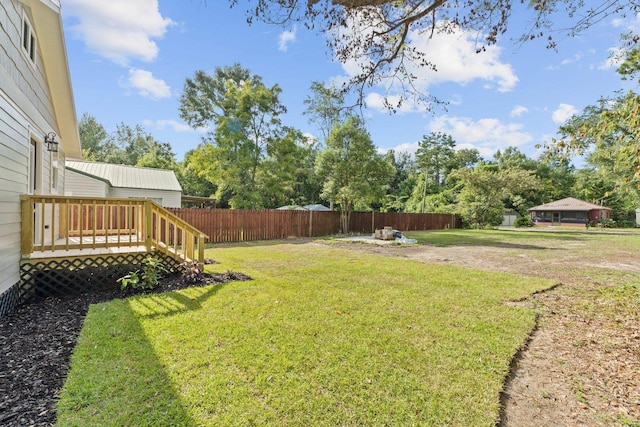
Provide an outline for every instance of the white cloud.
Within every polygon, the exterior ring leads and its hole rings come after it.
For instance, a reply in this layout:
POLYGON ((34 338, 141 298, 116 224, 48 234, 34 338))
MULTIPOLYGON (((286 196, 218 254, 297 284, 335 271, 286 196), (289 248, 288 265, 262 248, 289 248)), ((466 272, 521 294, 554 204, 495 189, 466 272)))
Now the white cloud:
POLYGON ((136 90, 141 96, 156 100, 164 98, 169 98, 171 94, 170 88, 163 80, 155 78, 150 71, 138 69, 129 69, 129 76, 126 82, 122 83, 122 86, 136 90))
POLYGON ((308 146, 319 143, 319 139, 313 134, 308 132, 304 132, 303 135, 303 139, 304 143, 308 146))
POLYGON ((614 27, 618 28, 622 27, 631 32, 636 33, 640 32, 640 14, 636 14, 636 15, 630 18, 618 18, 612 19, 611 23, 614 27))
MULTIPOLYGON (((623 61, 623 57, 626 50, 618 46, 608 48, 609 57, 597 66, 597 69, 606 71, 620 66, 623 61)), ((621 28, 626 32, 630 32, 636 34, 640 31, 640 14, 636 14, 635 16, 627 18, 616 18, 611 20, 611 23, 614 28, 621 28)))
POLYGON ((285 52, 288 50, 288 46, 296 41, 297 26, 293 26, 295 27, 290 31, 284 31, 280 34, 279 39, 279 50, 285 52))
POLYGON ((447 102, 450 106, 451 105, 455 106, 462 105, 463 101, 462 100, 462 96, 459 94, 453 94, 447 102))
POLYGON ((183 133, 195 131, 199 133, 204 133, 208 131, 208 127, 201 127, 194 129, 186 123, 171 119, 162 119, 154 121, 148 120, 144 120, 143 123, 146 126, 151 126, 159 130, 164 130, 165 128, 169 128, 175 132, 179 133, 183 133))
POLYGON ((427 53, 429 59, 437 66, 437 73, 428 69, 414 67, 413 71, 428 85, 444 82, 454 82, 464 85, 476 79, 484 80, 496 84, 498 92, 507 92, 514 88, 518 80, 511 65, 500 61, 500 56, 502 49, 494 45, 488 46, 484 52, 476 53, 476 35, 459 30, 451 34, 435 34, 432 39, 426 34, 421 34, 415 31, 410 34, 410 44, 416 47, 421 51, 427 53))
POLYGON ((121 65, 127 65, 132 58, 148 62, 154 60, 158 53, 158 47, 154 40, 162 37, 174 21, 161 15, 158 8, 158 0, 65 0, 63 6, 65 16, 76 18, 73 23, 69 26, 72 34, 83 41, 90 50, 121 65))
POLYGON ((622 63, 624 59, 625 50, 619 47, 608 48, 609 55, 607 59, 598 65, 597 69, 606 71, 615 68, 619 67, 622 63))
POLYGON ((581 53, 576 53, 573 57, 567 58, 561 61, 561 65, 567 65, 576 62, 580 61, 583 57, 584 55, 581 53))
POLYGON ((561 103, 558 108, 552 114, 552 120, 558 124, 562 124, 572 117, 574 115, 578 113, 578 111, 575 106, 568 104, 561 103))
MULTIPOLYGON (((423 111, 410 99, 406 99, 401 101, 401 97, 398 95, 387 95, 387 102, 393 107, 397 107, 398 103, 401 102, 400 107, 396 109, 398 113, 405 113, 423 111)), ((365 99, 366 106, 371 109, 382 112, 388 112, 388 109, 385 105, 385 100, 384 96, 377 93, 371 92, 365 99)))
MULTIPOLYGON (((500 60, 502 49, 495 45, 487 46, 485 51, 477 53, 477 35, 459 29, 450 33, 434 33, 432 37, 430 32, 411 31, 408 36, 408 46, 413 47, 424 53, 430 62, 434 64, 437 70, 411 63, 405 63, 408 72, 417 78, 413 83, 419 90, 426 91, 431 86, 447 82, 451 82, 465 85, 475 80, 481 80, 486 82, 485 87, 503 92, 511 91, 517 83, 518 79, 511 65, 500 60)), ((342 64, 344 70, 348 76, 355 76, 360 72, 365 61, 370 59, 360 57, 360 61, 352 60, 342 64)), ((389 85, 388 81, 381 85, 389 85)), ((353 23, 354 28, 359 24, 353 23)))
POLYGON ((519 117, 526 113, 529 111, 527 107, 519 105, 517 105, 511 110, 510 115, 512 117, 519 117))
POLYGON ((432 132, 442 132, 451 135, 454 140, 458 149, 467 148, 474 148, 478 150, 483 157, 490 157, 498 150, 502 150, 508 147, 517 147, 533 141, 533 137, 529 134, 522 131, 524 125, 516 123, 503 123, 496 119, 488 118, 475 121, 466 117, 450 117, 445 115, 438 118, 431 122, 429 126, 432 132))
MULTIPOLYGON (((407 153, 412 155, 416 155, 415 154, 419 146, 419 142, 417 140, 416 142, 408 143, 402 143, 390 149, 394 150, 397 153, 407 153)), ((387 149, 378 149, 379 154, 385 154, 389 150, 387 149)))

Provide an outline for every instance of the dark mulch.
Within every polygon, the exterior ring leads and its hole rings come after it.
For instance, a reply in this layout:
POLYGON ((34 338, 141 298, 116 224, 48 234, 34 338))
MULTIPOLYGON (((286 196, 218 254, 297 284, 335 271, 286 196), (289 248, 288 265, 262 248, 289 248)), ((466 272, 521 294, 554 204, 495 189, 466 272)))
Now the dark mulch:
POLYGON ((52 426, 55 422, 55 408, 59 393, 69 368, 70 357, 90 304, 126 297, 141 293, 156 293, 176 290, 189 287, 245 280, 251 279, 242 273, 228 272, 223 274, 203 274, 202 280, 196 284, 186 282, 181 274, 174 274, 162 279, 159 286, 151 291, 137 291, 130 289, 122 291, 116 289, 72 297, 50 298, 20 307, 17 312, 0 318, 0 426, 52 426))

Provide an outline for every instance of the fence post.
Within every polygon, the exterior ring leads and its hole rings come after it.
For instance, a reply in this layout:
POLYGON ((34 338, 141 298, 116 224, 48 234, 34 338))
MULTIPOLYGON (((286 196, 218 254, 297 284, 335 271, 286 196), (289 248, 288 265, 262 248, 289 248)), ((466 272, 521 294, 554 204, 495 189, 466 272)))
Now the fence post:
POLYGON ((313 210, 310 210, 309 213, 310 217, 309 224, 309 237, 313 237, 313 210))
POLYGON ((371 229, 371 233, 375 233, 375 211, 372 210, 372 216, 371 229))

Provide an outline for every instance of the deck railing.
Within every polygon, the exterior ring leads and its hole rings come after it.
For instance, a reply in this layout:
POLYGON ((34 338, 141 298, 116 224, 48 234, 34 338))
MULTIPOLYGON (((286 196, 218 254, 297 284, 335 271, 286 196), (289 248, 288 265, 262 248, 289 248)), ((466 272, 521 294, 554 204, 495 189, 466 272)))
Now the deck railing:
POLYGON ((105 198, 25 195, 21 197, 22 209, 22 256, 27 259, 36 252, 50 252, 51 257, 59 255, 58 251, 110 248, 124 248, 143 247, 148 252, 159 250, 179 260, 203 262, 204 258, 204 240, 206 235, 151 200, 143 199, 105 198))

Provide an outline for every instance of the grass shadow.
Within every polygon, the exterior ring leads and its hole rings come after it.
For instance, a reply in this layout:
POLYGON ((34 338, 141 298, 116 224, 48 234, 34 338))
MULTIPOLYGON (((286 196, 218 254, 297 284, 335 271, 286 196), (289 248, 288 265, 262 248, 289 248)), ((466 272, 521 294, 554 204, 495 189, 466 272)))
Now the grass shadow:
POLYGON ((205 301, 217 294, 227 283, 211 284, 204 287, 197 287, 187 288, 183 291, 176 291, 157 294, 152 294, 134 298, 131 301, 138 306, 138 317, 152 319, 180 314, 189 311, 200 309, 205 301))
POLYGON ((236 248, 241 247, 263 247, 274 246, 284 244, 306 244, 312 242, 315 238, 301 237, 296 237, 294 238, 288 238, 272 240, 261 240, 247 241, 235 242, 213 243, 207 243, 204 249, 236 248))
POLYGON ((59 399, 57 426, 111 426, 166 425, 189 427, 199 426, 188 413, 178 391, 167 373, 148 339, 138 316, 126 300, 114 300, 110 302, 91 306, 71 361, 71 368, 59 399))

